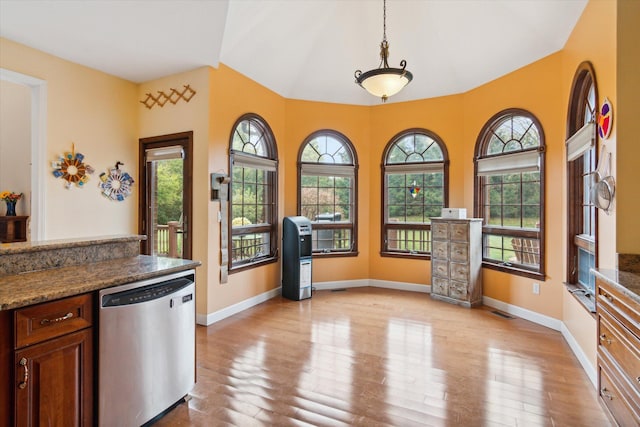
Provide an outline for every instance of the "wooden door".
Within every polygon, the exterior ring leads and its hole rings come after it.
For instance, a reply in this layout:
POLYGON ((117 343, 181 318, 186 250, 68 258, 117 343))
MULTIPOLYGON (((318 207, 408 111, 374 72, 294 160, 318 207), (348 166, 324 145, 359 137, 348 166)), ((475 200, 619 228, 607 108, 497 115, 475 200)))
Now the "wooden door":
POLYGON ((139 162, 139 233, 147 236, 147 240, 141 242, 141 254, 191 259, 193 230, 192 213, 193 161, 192 155, 193 131, 174 134, 140 139, 139 162))
POLYGON ((87 329, 54 339, 16 351, 14 359, 15 379, 15 425, 19 427, 25 426, 78 427, 93 425, 93 362, 92 329, 87 329))

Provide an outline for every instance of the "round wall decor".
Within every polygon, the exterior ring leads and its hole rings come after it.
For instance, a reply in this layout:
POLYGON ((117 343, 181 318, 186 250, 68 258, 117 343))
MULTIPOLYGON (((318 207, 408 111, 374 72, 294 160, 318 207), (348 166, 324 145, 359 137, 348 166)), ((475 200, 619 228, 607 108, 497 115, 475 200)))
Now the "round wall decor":
POLYGON ((131 194, 131 188, 134 182, 131 176, 126 172, 120 170, 119 166, 124 164, 118 161, 116 163, 114 168, 110 168, 107 173, 100 173, 100 182, 99 187, 103 195, 104 196, 112 200, 118 201, 122 201, 131 194))

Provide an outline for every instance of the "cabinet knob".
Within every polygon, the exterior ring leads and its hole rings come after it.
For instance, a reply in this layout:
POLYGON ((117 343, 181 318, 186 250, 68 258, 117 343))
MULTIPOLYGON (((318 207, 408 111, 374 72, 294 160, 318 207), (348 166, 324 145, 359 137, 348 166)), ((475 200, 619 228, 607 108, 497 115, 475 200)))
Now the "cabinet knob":
POLYGON ((640 383, 640 376, 639 376, 637 377, 636 378, 637 382, 640 383))
POLYGON ((605 398, 610 399, 608 400, 613 400, 613 397, 609 392, 606 387, 603 387, 601 390, 601 395, 605 398))
POLYGON ((605 342, 606 340, 606 344, 610 345, 611 343, 611 339, 606 337, 606 334, 602 333, 599 338, 601 343, 605 342))
POLYGON ((22 381, 18 384, 18 388, 20 389, 24 389, 27 387, 28 383, 29 375, 28 364, 28 360, 25 358, 21 358, 19 362, 19 364, 24 370, 22 381))

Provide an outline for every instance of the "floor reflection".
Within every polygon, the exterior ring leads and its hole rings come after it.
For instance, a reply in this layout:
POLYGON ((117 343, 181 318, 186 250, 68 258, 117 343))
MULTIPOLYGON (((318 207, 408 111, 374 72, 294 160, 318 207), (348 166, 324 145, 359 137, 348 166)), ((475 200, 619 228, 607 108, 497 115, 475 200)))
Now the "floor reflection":
POLYGON ((341 292, 316 291, 312 299, 298 302, 277 298, 206 328, 197 329, 197 382, 189 402, 178 406, 158 422, 156 426, 288 426, 292 425, 341 426, 608 426, 609 422, 598 403, 596 391, 559 333, 520 319, 504 319, 483 308, 471 310, 431 300, 424 294, 374 288, 356 288, 341 292))

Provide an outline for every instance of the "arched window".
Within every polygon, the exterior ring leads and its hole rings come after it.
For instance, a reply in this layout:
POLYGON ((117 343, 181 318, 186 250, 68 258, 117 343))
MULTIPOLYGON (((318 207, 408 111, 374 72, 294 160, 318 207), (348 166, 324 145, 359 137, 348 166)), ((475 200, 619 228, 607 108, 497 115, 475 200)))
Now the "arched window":
POLYGON ((298 158, 298 214, 309 218, 312 222, 314 255, 357 255, 357 157, 353 146, 346 136, 334 130, 320 130, 309 135, 301 145, 298 158))
POLYGON ((229 260, 231 270, 241 269, 276 260, 277 242, 277 149, 272 131, 262 118, 254 114, 246 114, 239 118, 234 125, 230 140, 230 159, 231 181, 229 190, 230 206, 229 260))
POLYGON ((579 285, 595 293, 595 280, 589 269, 597 267, 597 210, 591 200, 589 178, 596 169, 596 157, 597 135, 596 131, 597 99, 597 88, 594 70, 589 62, 581 63, 575 74, 569 99, 567 127, 566 133, 568 197, 567 283, 579 285))
POLYGON ((440 217, 442 208, 448 206, 448 154, 444 143, 436 134, 425 129, 409 129, 398 134, 388 143, 383 155, 382 178, 383 197, 382 256, 412 256, 425 257, 431 253, 431 217, 440 217))
POLYGON ((537 118, 527 111, 518 109, 510 109, 498 113, 487 122, 480 133, 476 144, 475 161, 475 216, 483 218, 483 266, 540 279, 544 279, 544 157, 545 147, 543 130, 537 118))

